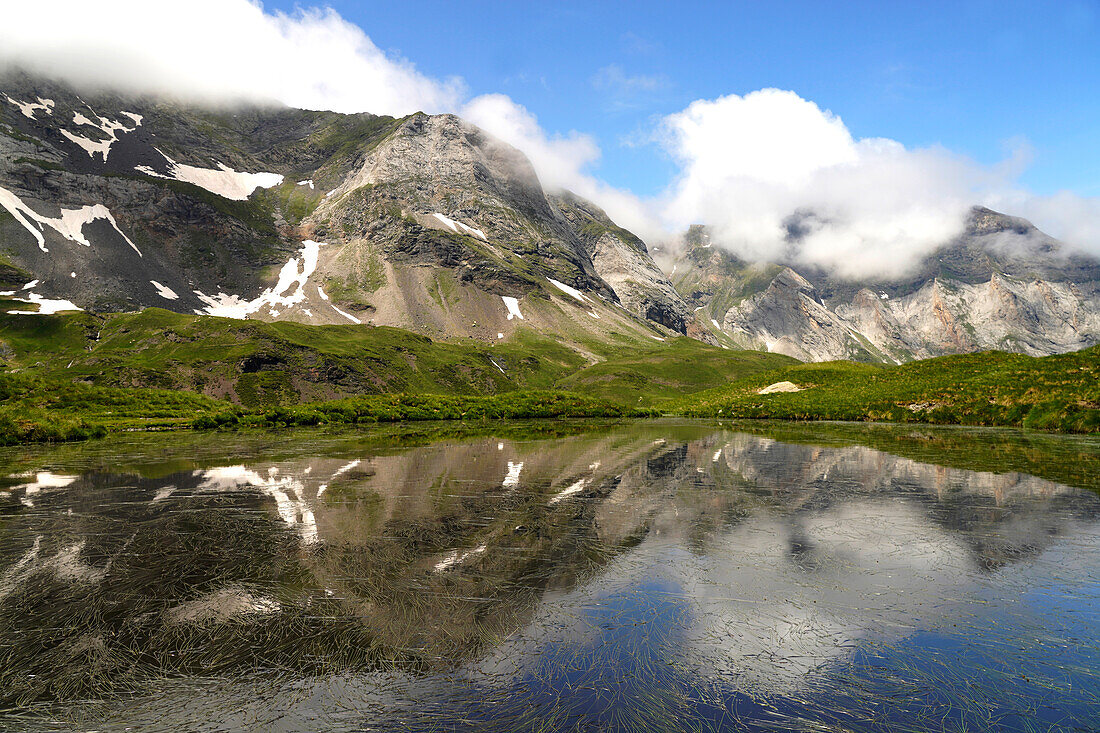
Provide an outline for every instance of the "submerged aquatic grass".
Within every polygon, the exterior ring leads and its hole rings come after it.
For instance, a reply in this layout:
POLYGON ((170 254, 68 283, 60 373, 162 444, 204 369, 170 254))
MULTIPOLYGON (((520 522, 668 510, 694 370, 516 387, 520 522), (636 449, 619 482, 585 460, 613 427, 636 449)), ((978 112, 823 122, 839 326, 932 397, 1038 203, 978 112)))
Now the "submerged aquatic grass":
MULTIPOLYGON (((557 432, 385 425, 361 431, 242 433, 237 447, 218 434, 195 433, 160 455, 157 435, 120 436, 91 444, 2 450, 0 487, 0 725, 22 729, 543 730, 1000 730, 1089 728, 1100 696, 1100 502, 1085 476, 1061 481, 1016 470, 993 472, 985 455, 955 450, 956 430, 925 428, 927 438, 914 444, 910 428, 837 428, 824 436, 797 426, 752 424, 753 432, 699 423, 646 421, 619 424, 559 423, 557 432)), ((1018 468, 1041 452, 1053 463, 1096 449, 1086 438, 1048 436, 1040 445, 1021 433, 984 430, 969 435, 1018 468)))

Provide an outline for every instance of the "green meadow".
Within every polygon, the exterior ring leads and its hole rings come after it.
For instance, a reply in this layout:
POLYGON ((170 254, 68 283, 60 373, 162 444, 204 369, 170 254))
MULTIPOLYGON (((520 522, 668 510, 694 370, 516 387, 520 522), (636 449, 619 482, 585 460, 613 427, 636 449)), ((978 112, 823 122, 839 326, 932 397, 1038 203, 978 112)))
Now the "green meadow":
POLYGON ((520 330, 508 342, 436 341, 401 329, 365 326, 310 326, 288 322, 238 321, 148 309, 139 313, 106 315, 0 316, 0 444, 81 440, 115 431, 230 428, 428 420, 487 420, 566 417, 618 418, 675 415, 690 417, 894 422, 1002 426, 1088 434, 1100 431, 1100 347, 1043 358, 996 352, 943 357, 890 367, 844 362, 804 364, 783 355, 718 348, 692 339, 587 345, 585 354, 532 331, 520 330), (800 391, 760 395, 762 387, 787 380, 800 391))

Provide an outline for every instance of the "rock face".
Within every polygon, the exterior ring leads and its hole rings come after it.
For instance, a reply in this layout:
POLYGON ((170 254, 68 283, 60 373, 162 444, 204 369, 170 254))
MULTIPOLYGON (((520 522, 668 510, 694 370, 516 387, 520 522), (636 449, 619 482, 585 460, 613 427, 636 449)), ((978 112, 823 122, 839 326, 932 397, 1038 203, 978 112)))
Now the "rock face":
POLYGON ((148 306, 237 318, 288 319, 306 323, 370 323, 408 328, 435 337, 505 338, 521 323, 554 334, 627 330, 645 338, 686 331, 688 309, 638 239, 615 225, 594 205, 569 193, 546 193, 526 156, 455 116, 415 114, 403 119, 265 107, 207 110, 158 99, 83 94, 49 81, 14 72, 0 79, 0 284, 5 310, 42 313, 72 307, 102 311, 136 310, 148 306))
POLYGON ((672 284, 652 259, 643 241, 626 230, 616 226, 603 211, 592 203, 565 191, 551 199, 580 237, 587 253, 601 278, 613 289, 623 306, 636 315, 659 323, 674 331, 684 333, 690 320, 690 311, 672 284))
POLYGON ((996 349, 1038 356, 1083 349, 1100 342, 1100 261, 1066 252, 1060 243, 1038 231, 1027 221, 977 207, 971 213, 965 232, 927 257, 916 272, 901 280, 850 282, 819 270, 744 263, 732 254, 709 246, 709 236, 703 227, 689 232, 687 250, 671 263, 674 281, 696 313, 697 325, 709 321, 715 336, 733 345, 771 350, 811 361, 846 359, 893 363, 948 354, 996 349))

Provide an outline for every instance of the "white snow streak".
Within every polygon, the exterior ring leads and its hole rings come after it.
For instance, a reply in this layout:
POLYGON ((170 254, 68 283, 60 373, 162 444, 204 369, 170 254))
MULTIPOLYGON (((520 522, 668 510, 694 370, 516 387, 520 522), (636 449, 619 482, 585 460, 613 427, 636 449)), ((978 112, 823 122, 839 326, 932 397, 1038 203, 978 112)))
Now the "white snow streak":
POLYGON ((154 280, 149 281, 157 291, 158 295, 169 300, 176 300, 179 296, 174 291, 154 280))
POLYGON ((434 217, 454 232, 460 234, 467 234, 484 241, 488 241, 482 230, 468 226, 460 222, 451 219, 439 213, 433 213, 434 217))
POLYGON ((594 302, 580 291, 566 284, 551 278, 546 278, 549 282, 563 292, 569 295, 583 304, 584 303, 594 302))
POLYGON ((61 217, 56 219, 39 215, 12 192, 0 187, 0 203, 35 239, 40 249, 44 252, 49 251, 45 244, 42 227, 49 226, 66 239, 90 247, 91 243, 82 234, 83 226, 98 219, 106 219, 139 256, 143 256, 136 246, 119 228, 111 212, 102 203, 75 209, 61 209, 61 217))
POLYGON ((588 479, 581 479, 576 482, 554 496, 548 501, 548 505, 553 505, 568 497, 581 491, 587 483, 588 479))
POLYGON ((502 483, 502 487, 506 488, 510 487, 514 487, 519 484, 519 480, 524 464, 523 462, 513 463, 512 461, 508 461, 508 468, 507 473, 502 483))
POLYGON ((244 486, 258 488, 266 495, 275 500, 277 510, 282 520, 288 525, 297 529, 303 543, 311 544, 318 541, 318 533, 316 521, 313 513, 304 499, 304 486, 301 481, 289 476, 278 478, 278 470, 274 468, 269 469, 267 479, 263 478, 259 473, 244 466, 229 466, 207 470, 199 473, 203 480, 196 490, 201 491, 217 491, 234 490, 244 486))
POLYGON ((158 148, 158 152, 169 162, 169 174, 165 175, 157 172, 148 166, 136 166, 135 170, 154 177, 184 181, 200 187, 222 197, 233 200, 246 200, 258 188, 269 188, 283 182, 283 175, 274 173, 250 173, 237 171, 220 162, 217 163, 219 169, 209 169, 178 163, 158 148))
POLYGON ((37 97, 37 103, 22 102, 5 95, 8 102, 18 107, 23 115, 33 120, 36 119, 35 114, 35 110, 41 110, 48 114, 52 115, 52 110, 54 106, 54 100, 37 97))
POLYGON ((299 257, 292 258, 281 268, 277 284, 267 289, 256 299, 249 301, 243 301, 236 295, 230 295, 220 292, 215 296, 209 296, 197 290, 193 293, 208 306, 198 313, 237 319, 243 319, 265 307, 271 309, 272 314, 275 306, 290 307, 301 303, 305 298, 305 285, 316 266, 320 247, 325 244, 305 239, 299 257))
POLYGON ((524 321, 524 317, 520 311, 517 298, 508 296, 501 296, 504 303, 508 311, 507 319, 512 320, 514 316, 524 321))
POLYGON ((141 124, 142 116, 134 113, 122 112, 133 120, 133 127, 127 127, 124 123, 97 115, 98 122, 94 121, 80 113, 76 112, 73 119, 73 123, 78 126, 88 126, 96 128, 108 136, 105 140, 93 140, 73 133, 66 129, 60 129, 62 135, 85 150, 93 158, 98 154, 102 156, 103 162, 106 162, 112 146, 118 139, 119 132, 132 132, 141 124))
POLYGON ((439 562, 434 567, 435 572, 441 572, 448 569, 453 566, 461 563, 471 556, 483 553, 487 550, 487 546, 483 544, 473 549, 463 552, 458 550, 454 550, 449 553, 439 562))
POLYGON ((333 309, 338 313, 352 322, 356 324, 362 324, 362 321, 358 318, 340 309, 333 304, 330 304, 333 309))
MULTIPOLYGON (((356 459, 336 470, 329 479, 329 482, 333 481, 339 476, 357 467, 361 462, 361 460, 356 459)), ((329 483, 324 483, 319 486, 317 493, 317 498, 321 497, 328 488, 329 483)))
POLYGON ((11 491, 22 489, 28 494, 38 493, 42 489, 66 487, 76 481, 79 476, 55 474, 50 472, 38 472, 32 475, 26 475, 27 478, 34 477, 33 481, 9 487, 11 491))
POLYGON ((21 315, 48 315, 63 311, 82 311, 83 309, 77 306, 68 300, 58 299, 47 299, 35 293, 31 292, 27 298, 12 298, 16 301, 38 305, 38 311, 11 310, 7 311, 8 314, 21 315))

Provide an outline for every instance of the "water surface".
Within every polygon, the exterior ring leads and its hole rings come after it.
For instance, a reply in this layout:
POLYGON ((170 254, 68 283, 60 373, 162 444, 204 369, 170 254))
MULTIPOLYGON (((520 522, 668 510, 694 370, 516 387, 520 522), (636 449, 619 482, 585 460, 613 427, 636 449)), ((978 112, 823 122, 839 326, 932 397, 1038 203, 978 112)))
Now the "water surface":
POLYGON ((620 424, 540 423, 481 429, 388 427, 365 431, 136 436, 56 448, 23 448, 0 451, 0 730, 858 730, 1090 730, 1100 725, 1100 454, 1096 440, 991 430, 835 425, 794 426, 646 421, 620 424))

